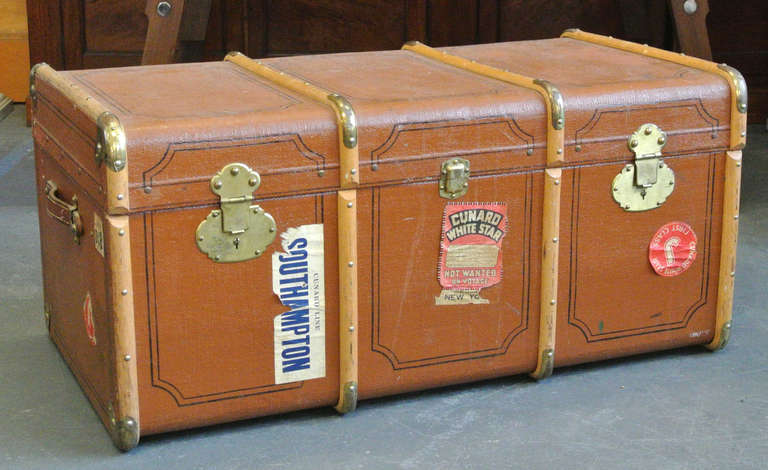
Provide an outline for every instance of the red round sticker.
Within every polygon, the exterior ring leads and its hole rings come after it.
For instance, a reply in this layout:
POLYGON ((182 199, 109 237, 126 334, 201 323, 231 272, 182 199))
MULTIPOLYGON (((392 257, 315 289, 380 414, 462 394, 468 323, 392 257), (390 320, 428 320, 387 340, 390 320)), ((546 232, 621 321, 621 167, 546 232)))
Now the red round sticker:
POLYGON ((649 260, 655 272, 660 275, 667 277, 676 276, 687 270, 693 263, 696 257, 696 251, 697 237, 692 228, 686 223, 677 221, 668 223, 661 227, 652 238, 649 248, 649 260))

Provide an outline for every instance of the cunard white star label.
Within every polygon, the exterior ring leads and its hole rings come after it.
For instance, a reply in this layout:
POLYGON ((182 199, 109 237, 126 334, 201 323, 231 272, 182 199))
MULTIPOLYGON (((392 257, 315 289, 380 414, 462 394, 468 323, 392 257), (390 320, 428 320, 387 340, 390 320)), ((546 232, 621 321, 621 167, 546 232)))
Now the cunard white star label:
POLYGON ((502 240, 507 230, 507 218, 506 203, 500 202, 478 203, 448 203, 445 208, 443 220, 438 273, 439 282, 443 289, 439 296, 435 298, 436 305, 485 304, 490 302, 480 296, 480 290, 500 283, 502 275, 502 240))

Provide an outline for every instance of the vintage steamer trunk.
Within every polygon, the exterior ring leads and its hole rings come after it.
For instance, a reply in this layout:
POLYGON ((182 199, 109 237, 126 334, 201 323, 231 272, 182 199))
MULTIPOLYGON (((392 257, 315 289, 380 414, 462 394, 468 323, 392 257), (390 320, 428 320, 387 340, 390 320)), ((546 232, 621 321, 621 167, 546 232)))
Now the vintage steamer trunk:
POLYGON ((519 373, 545 378, 555 367, 695 344, 717 349, 727 343, 730 327, 742 148, 745 142, 746 90, 742 76, 731 67, 575 30, 551 40, 434 49, 413 42, 396 51, 253 60, 234 52, 222 62, 66 72, 56 72, 42 63, 31 72, 46 313, 50 334, 120 449, 133 448, 141 435, 320 406, 351 412, 359 399, 519 373))

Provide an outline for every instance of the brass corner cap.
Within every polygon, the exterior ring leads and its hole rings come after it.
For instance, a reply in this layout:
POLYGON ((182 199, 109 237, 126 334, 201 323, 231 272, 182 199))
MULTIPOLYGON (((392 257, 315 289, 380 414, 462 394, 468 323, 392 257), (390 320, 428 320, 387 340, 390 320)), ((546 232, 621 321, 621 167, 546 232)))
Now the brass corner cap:
POLYGON ((407 41, 402 47, 403 48, 416 46, 424 44, 419 41, 415 40, 409 40, 411 41, 407 41))
POLYGON ((40 62, 31 67, 29 75, 29 91, 30 97, 34 99, 36 94, 36 90, 35 85, 36 75, 39 69, 44 66, 49 67, 49 65, 45 62, 40 62))
POLYGON ((552 126, 557 130, 561 130, 564 128, 565 118, 565 111, 564 102, 562 94, 556 86, 547 80, 534 79, 533 82, 543 88, 547 95, 550 106, 550 111, 552 122, 552 126))
POLYGON ((335 408, 338 413, 345 414, 353 411, 357 408, 358 392, 357 382, 351 381, 344 384, 342 391, 342 395, 341 399, 335 408))
POLYGON ((96 158, 97 164, 105 163, 109 169, 115 172, 119 172, 125 168, 127 161, 127 155, 125 131, 117 116, 107 110, 99 115, 96 122, 98 130, 95 159, 96 158))
POLYGON ((137 421, 129 416, 115 423, 112 434, 112 438, 115 445, 118 449, 124 452, 128 451, 136 447, 139 441, 139 427, 137 421))
POLYGON ((574 33, 581 32, 581 30, 577 28, 570 28, 563 31, 563 32, 560 37, 562 37, 569 33, 574 33))
POLYGON ((230 51, 225 55, 225 59, 229 57, 243 56, 246 57, 244 54, 238 51, 230 51))
POLYGON ((748 100, 748 94, 746 82, 742 74, 735 68, 724 63, 722 63, 717 65, 717 67, 727 73, 734 86, 737 109, 742 114, 747 112, 748 100))

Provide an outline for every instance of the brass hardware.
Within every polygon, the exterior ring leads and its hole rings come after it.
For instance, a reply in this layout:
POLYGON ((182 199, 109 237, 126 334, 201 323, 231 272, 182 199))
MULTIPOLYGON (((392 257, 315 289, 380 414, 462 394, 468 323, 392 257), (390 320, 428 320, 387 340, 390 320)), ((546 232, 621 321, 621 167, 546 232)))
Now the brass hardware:
POLYGON ((674 172, 661 159, 661 151, 667 140, 666 134, 656 125, 648 123, 641 126, 631 135, 628 141, 628 146, 635 154, 635 163, 626 165, 613 180, 612 191, 614 200, 625 210, 631 212, 643 211, 653 209, 663 204, 674 189, 675 181, 674 172))
POLYGON ((532 374, 532 378, 539 380, 544 379, 551 376, 553 371, 554 365, 554 353, 553 349, 547 349, 542 352, 540 361, 540 372, 537 374, 532 374))
POLYGON ((50 330, 51 319, 52 315, 52 308, 50 304, 45 302, 44 307, 44 319, 45 325, 47 330, 50 330))
POLYGON ((683 5, 684 12, 689 15, 695 14, 696 10, 697 12, 698 6, 695 0, 685 0, 684 4, 683 5))
MULTIPOLYGON (((327 98, 336 108, 341 124, 340 128, 342 135, 342 139, 345 147, 352 149, 357 145, 357 129, 356 116, 353 108, 347 99, 335 93, 330 93, 327 98)), ((352 170, 356 171, 354 168, 352 170)))
POLYGON ((260 257, 275 238, 276 226, 274 219, 259 206, 249 204, 253 199, 253 192, 260 186, 260 175, 242 163, 233 163, 226 166, 211 179, 210 185, 212 192, 220 197, 221 208, 213 210, 199 225, 196 232, 197 247, 216 262, 237 262, 260 257))
MULTIPOLYGON (((560 91, 551 83, 545 80, 536 79, 532 82, 544 88, 549 98, 551 121, 552 119, 552 127, 557 130, 562 130, 564 127, 565 118, 563 97, 560 91)), ((561 151, 557 153, 563 153, 561 151)))
POLYGON ((119 119, 113 114, 109 112, 104 112, 97 117, 98 134, 95 155, 97 166, 104 162, 108 168, 114 172, 118 172, 125 168, 127 155, 125 133, 119 119))
POLYGON ((49 215, 57 220, 70 227, 74 238, 75 243, 79 244, 82 235, 84 230, 82 220, 78 208, 78 201, 77 196, 73 196, 71 203, 66 202, 57 195, 58 191, 58 187, 56 183, 51 180, 47 180, 45 185, 44 192, 49 202, 46 208, 49 215))
POLYGON ((460 158, 453 158, 443 162, 441 169, 441 174, 439 182, 439 193, 441 197, 449 199, 456 199, 466 194, 468 189, 468 184, 470 173, 470 161, 460 158))
POLYGON ((30 69, 29 80, 29 94, 33 102, 35 102, 37 98, 36 93, 36 74, 39 68, 43 66, 48 66, 44 61, 40 63, 36 64, 30 69))
POLYGON ((343 392, 342 399, 335 409, 340 413, 345 414, 355 410, 357 405, 358 396, 357 383, 355 382, 347 382, 343 387, 343 392))
MULTIPOLYGON (((742 74, 736 69, 726 64, 718 64, 717 67, 725 72, 729 75, 734 87, 736 103, 736 109, 743 114, 747 112, 748 95, 746 82, 742 74)), ((742 137, 745 137, 745 133, 742 137)))
POLYGON ((717 351, 722 349, 728 344, 731 334, 731 321, 726 321, 728 322, 724 323, 721 329, 719 340, 716 344, 710 344, 706 346, 713 351, 717 351))
POLYGON ((110 423, 110 434, 114 444, 118 449, 124 452, 128 451, 136 447, 139 441, 139 430, 137 421, 130 416, 117 420, 115 414, 113 405, 110 401, 107 411, 110 423))

